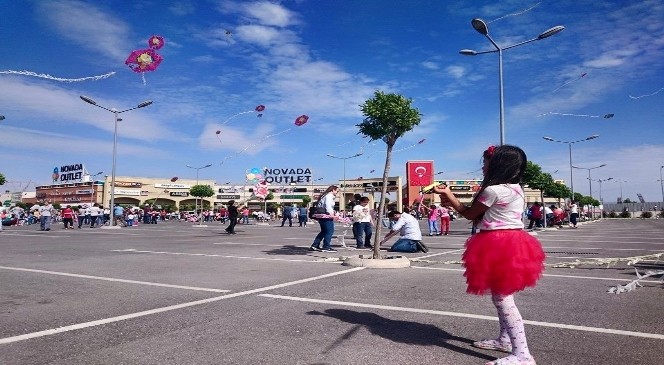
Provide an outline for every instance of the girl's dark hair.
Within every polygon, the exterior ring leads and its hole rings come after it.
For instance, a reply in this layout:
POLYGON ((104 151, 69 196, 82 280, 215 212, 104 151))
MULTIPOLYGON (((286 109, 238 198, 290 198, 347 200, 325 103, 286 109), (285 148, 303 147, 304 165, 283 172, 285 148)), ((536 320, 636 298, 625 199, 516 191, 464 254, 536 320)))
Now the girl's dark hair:
MULTIPOLYGON (((506 184, 518 184, 522 182, 527 164, 527 158, 525 153, 521 148, 510 145, 496 146, 498 147, 491 146, 483 152, 484 159, 488 160, 487 164, 487 169, 480 189, 473 198, 472 204, 474 204, 486 187, 493 185, 506 184)), ((481 215, 477 220, 481 220, 481 215)))
POLYGON ((322 195, 323 196, 332 191, 339 188, 335 185, 331 185, 331 187, 330 185, 322 195))

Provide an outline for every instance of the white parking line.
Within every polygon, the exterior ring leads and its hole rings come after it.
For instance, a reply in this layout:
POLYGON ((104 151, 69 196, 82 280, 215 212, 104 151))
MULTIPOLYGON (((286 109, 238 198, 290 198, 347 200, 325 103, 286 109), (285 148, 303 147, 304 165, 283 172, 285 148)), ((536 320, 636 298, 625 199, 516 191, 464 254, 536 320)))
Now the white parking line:
MULTIPOLYGON (((320 263, 323 261, 319 261, 300 259, 285 259, 277 258, 257 257, 243 256, 227 255, 195 253, 168 252, 162 251, 136 250, 137 249, 124 249, 120 250, 110 250, 114 252, 139 253, 160 254, 190 256, 213 257, 256 260, 271 261, 300 262, 311 263, 320 263)), ((338 264, 338 260, 334 262, 338 264)))
POLYGON ((36 332, 10 337, 0 339, 0 344, 5 344, 56 334, 86 328, 102 325, 159 313, 175 310, 218 301, 257 293, 299 284, 344 274, 364 269, 363 267, 359 267, 350 269, 289 282, 225 295, 159 308, 129 314, 105 319, 76 324, 47 330, 36 332))
POLYGON ((231 291, 229 290, 184 286, 168 284, 150 282, 104 277, 86 275, 42 270, 24 268, 0 266, 0 269, 46 274, 88 279, 135 284, 183 289, 190 290, 213 292, 217 292, 221 293, 231 291))
POLYGON ((454 250, 448 251, 447 251, 439 253, 422 256, 414 258, 412 259, 423 259, 438 256, 453 253, 461 252, 465 250, 465 248, 461 249, 454 250))
MULTIPOLYGON (((440 315, 445 316, 497 321, 497 317, 457 312, 442 311, 391 306, 379 305, 351 302, 305 298, 279 295, 265 294, 260 294, 259 297, 278 299, 321 304, 345 306, 386 310, 415 313, 440 315)), ((612 334, 664 340, 664 335, 660 334, 639 332, 584 326, 563 324, 546 322, 527 320, 523 320, 524 323, 529 325, 590 332, 612 334)))
MULTIPOLYGON (((544 273, 543 276, 546 277, 571 278, 578 279, 601 280, 610 281, 629 282, 633 279, 623 278, 615 278, 601 277, 581 276, 571 275, 549 274, 544 273)), ((433 270, 462 272, 466 269, 454 268, 439 268, 431 267, 411 266, 411 268, 418 269, 433 270)), ((644 280, 640 280, 641 283, 661 283, 661 281, 644 280)))

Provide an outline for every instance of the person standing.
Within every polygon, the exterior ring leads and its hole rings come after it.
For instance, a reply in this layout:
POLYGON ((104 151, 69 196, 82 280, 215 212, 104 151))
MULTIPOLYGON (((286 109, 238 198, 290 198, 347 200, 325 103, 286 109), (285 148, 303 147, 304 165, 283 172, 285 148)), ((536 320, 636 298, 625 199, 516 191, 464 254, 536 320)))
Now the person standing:
POLYGON ((50 202, 51 201, 47 201, 40 205, 39 209, 40 217, 40 231, 50 231, 50 227, 52 215, 53 207, 50 202))
POLYGON ((542 211, 541 206, 539 202, 535 202, 528 210, 529 223, 528 228, 528 229, 532 229, 534 224, 538 229, 542 226, 541 222, 542 218, 542 211))
POLYGON ((307 216, 308 214, 307 209, 304 204, 302 204, 299 209, 299 214, 298 219, 300 228, 301 227, 306 227, 308 217, 307 216))
MULTIPOLYGON (((119 226, 126 225, 126 222, 124 222, 124 208, 118 204, 116 203, 114 208, 113 209, 114 220, 115 224, 119 226)), ((110 224, 113 225, 113 223, 110 224)))
POLYGON ((421 207, 427 212, 428 220, 429 236, 440 235, 442 234, 438 226, 438 220, 440 213, 439 209, 433 204, 429 207, 422 203, 421 207))
POLYGON ((94 228, 101 214, 101 211, 97 203, 94 203, 90 209, 90 228, 94 228))
POLYGON ((249 223, 249 216, 250 212, 247 206, 244 206, 242 209, 242 224, 248 225, 249 223))
POLYGON ((284 226, 287 219, 289 223, 289 227, 292 227, 292 212, 293 208, 290 204, 286 204, 283 209, 281 227, 285 227, 284 226))
POLYGON ((356 240, 356 249, 368 248, 372 248, 371 241, 373 230, 373 220, 371 215, 371 211, 368 205, 369 201, 369 197, 360 197, 359 201, 353 208, 353 222, 354 236, 356 240))
POLYGON ((69 204, 66 207, 62 209, 61 214, 61 215, 63 219, 64 228, 62 229, 73 229, 73 222, 74 212, 69 204))
POLYGON ((230 200, 229 202, 228 200, 228 209, 229 226, 224 230, 229 234, 236 234, 235 231, 235 226, 236 226, 239 214, 238 209, 235 205, 234 207, 235 202, 234 200, 230 200))
POLYGON ((452 219, 452 214, 450 210, 445 206, 441 205, 438 209, 439 209, 439 213, 441 222, 441 234, 446 235, 450 234, 449 233, 450 227, 450 223, 452 219))
POLYGON ((579 215, 577 202, 573 200, 571 200, 568 206, 568 207, 570 214, 570 222, 573 228, 577 228, 577 223, 579 215))
POLYGON ((514 300, 514 294, 528 287, 534 287, 541 276, 544 269, 545 256, 540 243, 536 238, 525 231, 521 215, 525 207, 525 197, 521 185, 527 164, 527 157, 522 149, 507 144, 497 147, 491 146, 485 152, 484 163, 486 170, 481 187, 469 207, 459 201, 449 187, 443 185, 435 187, 434 191, 440 194, 442 203, 449 205, 466 218, 478 222, 479 232, 466 240, 466 249, 462 257, 467 285, 467 293, 479 295, 490 293, 494 305, 498 313, 500 332, 497 338, 477 341, 471 345, 478 348, 508 352, 509 356, 486 363, 487 365, 510 364, 535 365, 535 361, 528 348, 523 321, 514 300))
POLYGON ((325 213, 315 214, 314 213, 313 218, 317 219, 321 229, 315 238, 310 248, 311 251, 333 253, 337 251, 331 248, 331 241, 334 230, 334 220, 336 216, 334 209, 335 200, 339 190, 339 186, 334 185, 329 186, 316 203, 317 207, 324 208, 325 213), (322 250, 320 246, 321 240, 323 244, 322 250))
POLYGON ((86 211, 86 207, 84 204, 83 206, 79 205, 77 210, 78 220, 78 224, 77 228, 80 229, 81 229, 85 221, 86 211))

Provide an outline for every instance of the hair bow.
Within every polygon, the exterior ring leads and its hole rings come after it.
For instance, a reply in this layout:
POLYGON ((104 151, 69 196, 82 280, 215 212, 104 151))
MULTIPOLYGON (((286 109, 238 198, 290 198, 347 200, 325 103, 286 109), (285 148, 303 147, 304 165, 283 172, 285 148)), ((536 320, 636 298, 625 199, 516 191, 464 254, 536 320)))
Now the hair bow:
POLYGON ((490 157, 494 154, 496 147, 497 146, 492 145, 488 147, 486 151, 487 155, 490 157))

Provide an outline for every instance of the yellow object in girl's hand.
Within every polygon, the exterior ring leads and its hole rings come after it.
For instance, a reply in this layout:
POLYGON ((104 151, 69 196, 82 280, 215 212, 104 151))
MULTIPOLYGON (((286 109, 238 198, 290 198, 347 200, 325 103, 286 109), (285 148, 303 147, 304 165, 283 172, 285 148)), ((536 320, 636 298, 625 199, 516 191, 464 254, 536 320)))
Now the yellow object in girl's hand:
POLYGON ((440 182, 435 182, 431 184, 427 186, 426 186, 422 189, 424 193, 429 194, 429 193, 433 193, 436 186, 440 186, 445 187, 445 184, 439 183, 440 182))

